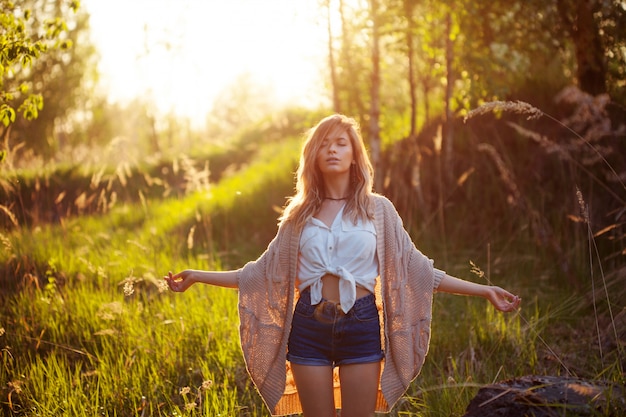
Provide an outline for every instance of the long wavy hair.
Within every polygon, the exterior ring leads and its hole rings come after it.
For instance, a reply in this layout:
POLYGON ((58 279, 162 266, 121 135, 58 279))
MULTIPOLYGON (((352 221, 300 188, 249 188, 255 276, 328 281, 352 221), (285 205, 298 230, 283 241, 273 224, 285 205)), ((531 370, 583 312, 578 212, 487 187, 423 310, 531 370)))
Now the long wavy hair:
POLYGON ((336 136, 346 132, 351 141, 354 162, 351 166, 349 192, 344 212, 348 214, 355 224, 359 219, 365 220, 374 218, 368 209, 373 186, 373 169, 357 122, 352 118, 339 114, 335 114, 326 117, 306 133, 296 176, 296 194, 289 198, 283 213, 279 219, 279 225, 292 220, 297 227, 301 227, 311 217, 318 212, 326 195, 325 185, 322 174, 317 164, 317 156, 322 143, 328 136, 336 136))

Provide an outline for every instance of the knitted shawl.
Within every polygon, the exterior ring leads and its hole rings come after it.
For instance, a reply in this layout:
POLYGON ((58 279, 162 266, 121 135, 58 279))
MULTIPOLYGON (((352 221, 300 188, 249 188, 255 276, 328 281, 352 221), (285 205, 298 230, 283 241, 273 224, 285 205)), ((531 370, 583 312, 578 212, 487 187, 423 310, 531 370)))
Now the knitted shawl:
MULTIPOLYGON (((376 412, 388 412, 406 391, 410 383, 419 374, 429 347, 433 293, 446 273, 433 267, 433 262, 417 249, 403 226, 401 219, 392 203, 385 197, 375 194, 371 202, 374 206, 374 223, 377 235, 377 252, 380 276, 376 293, 377 303, 381 308, 381 338, 385 352, 376 404, 376 412)), ((279 228, 277 234, 261 256, 238 270, 240 339, 247 370, 254 384, 272 415, 294 414, 303 412, 286 356, 287 346, 297 294, 295 283, 297 271, 300 233, 291 222, 284 222, 279 228)), ((335 379, 335 403, 341 408, 339 384, 335 379)))

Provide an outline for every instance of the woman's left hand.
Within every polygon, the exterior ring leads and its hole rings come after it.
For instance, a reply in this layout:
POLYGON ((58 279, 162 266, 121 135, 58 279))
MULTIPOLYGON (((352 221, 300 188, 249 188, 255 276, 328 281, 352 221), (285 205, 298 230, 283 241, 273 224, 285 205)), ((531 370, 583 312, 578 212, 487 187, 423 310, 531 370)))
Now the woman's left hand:
POLYGON ((494 306, 497 310, 504 312, 510 312, 516 310, 520 306, 521 302, 521 298, 497 286, 490 286, 487 290, 485 296, 494 306))

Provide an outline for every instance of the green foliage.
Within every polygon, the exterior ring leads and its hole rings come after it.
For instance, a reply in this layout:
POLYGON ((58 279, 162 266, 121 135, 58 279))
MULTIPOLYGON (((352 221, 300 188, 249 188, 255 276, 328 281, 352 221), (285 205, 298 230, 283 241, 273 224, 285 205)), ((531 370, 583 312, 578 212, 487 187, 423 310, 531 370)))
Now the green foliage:
POLYGON ((16 114, 14 109, 10 106, 8 104, 4 103, 0 108, 0 119, 5 126, 6 127, 15 121, 16 114))
MULTIPOLYGON (((34 20, 33 10, 21 4, 19 6, 9 0, 1 0, 0 4, 2 11, 0 15, 0 103, 0 120, 5 127, 16 121, 16 110, 27 120, 36 119, 43 106, 43 99, 41 95, 36 93, 29 93, 31 83, 21 82, 16 84, 14 80, 20 78, 20 74, 32 71, 34 62, 50 52, 51 48, 59 47, 65 49, 71 46, 71 42, 61 39, 67 28, 64 20, 58 16, 45 18, 38 27, 34 20)), ((68 6, 75 11, 79 6, 78 1, 70 1, 68 6)))
MULTIPOLYGON (((22 7, 33 9, 33 24, 40 22, 47 33, 46 37, 55 36, 54 41, 49 39, 50 46, 46 54, 33 62, 29 71, 17 74, 14 81, 30 85, 33 91, 41 95, 45 101, 45 107, 38 110, 37 117, 30 121, 17 119, 11 130, 10 146, 14 147, 18 144, 24 144, 23 155, 37 155, 47 160, 58 150, 61 144, 68 140, 73 129, 73 120, 77 112, 83 114, 80 118, 84 119, 84 115, 89 109, 89 104, 96 95, 91 84, 96 76, 95 71, 96 63, 95 50, 88 40, 88 16, 85 10, 74 8, 78 3, 68 0, 22 0, 22 7)), ((34 115, 34 106, 28 108, 30 115, 34 115)))
MULTIPOLYGON (((623 106, 624 36, 623 25, 626 15, 623 5, 617 1, 555 1, 531 0, 522 2, 457 0, 443 4, 435 1, 388 0, 377 2, 381 23, 381 124, 383 135, 390 135, 382 141, 391 142, 407 134, 409 114, 414 99, 418 127, 426 126, 442 113, 442 105, 447 102, 453 115, 463 115, 473 107, 492 100, 523 99, 547 109, 552 108, 552 98, 564 87, 571 84, 584 85, 575 69, 587 50, 603 49, 607 68, 605 81, 607 90, 618 106, 623 106), (595 38, 602 45, 593 48, 574 36, 579 26, 577 20, 584 11, 580 4, 590 4, 593 11, 589 33, 582 35, 595 38), (399 120, 404 120, 402 129, 391 123, 399 120), (452 95, 446 97, 447 88, 452 95), (410 57, 412 68, 408 67, 410 57)), ((368 123, 372 47, 370 34, 373 20, 367 3, 356 4, 343 2, 341 8, 330 6, 331 15, 338 15, 342 26, 333 28, 333 51, 335 59, 333 94, 338 98, 339 110, 355 116, 365 128, 368 123)))

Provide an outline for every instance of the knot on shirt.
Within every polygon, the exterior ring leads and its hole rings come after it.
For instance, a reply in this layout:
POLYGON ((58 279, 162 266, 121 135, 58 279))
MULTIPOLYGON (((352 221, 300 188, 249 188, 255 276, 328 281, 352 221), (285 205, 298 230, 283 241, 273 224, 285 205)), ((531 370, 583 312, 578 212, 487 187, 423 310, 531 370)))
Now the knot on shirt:
MULTIPOLYGON (((323 275, 330 274, 339 277, 339 293, 341 310, 346 314, 352 308, 356 300, 356 284, 354 276, 347 270, 340 266, 334 269, 329 268, 325 270, 323 275)), ((322 289, 323 283, 321 278, 312 284, 311 293, 311 305, 318 305, 322 300, 322 289)))

